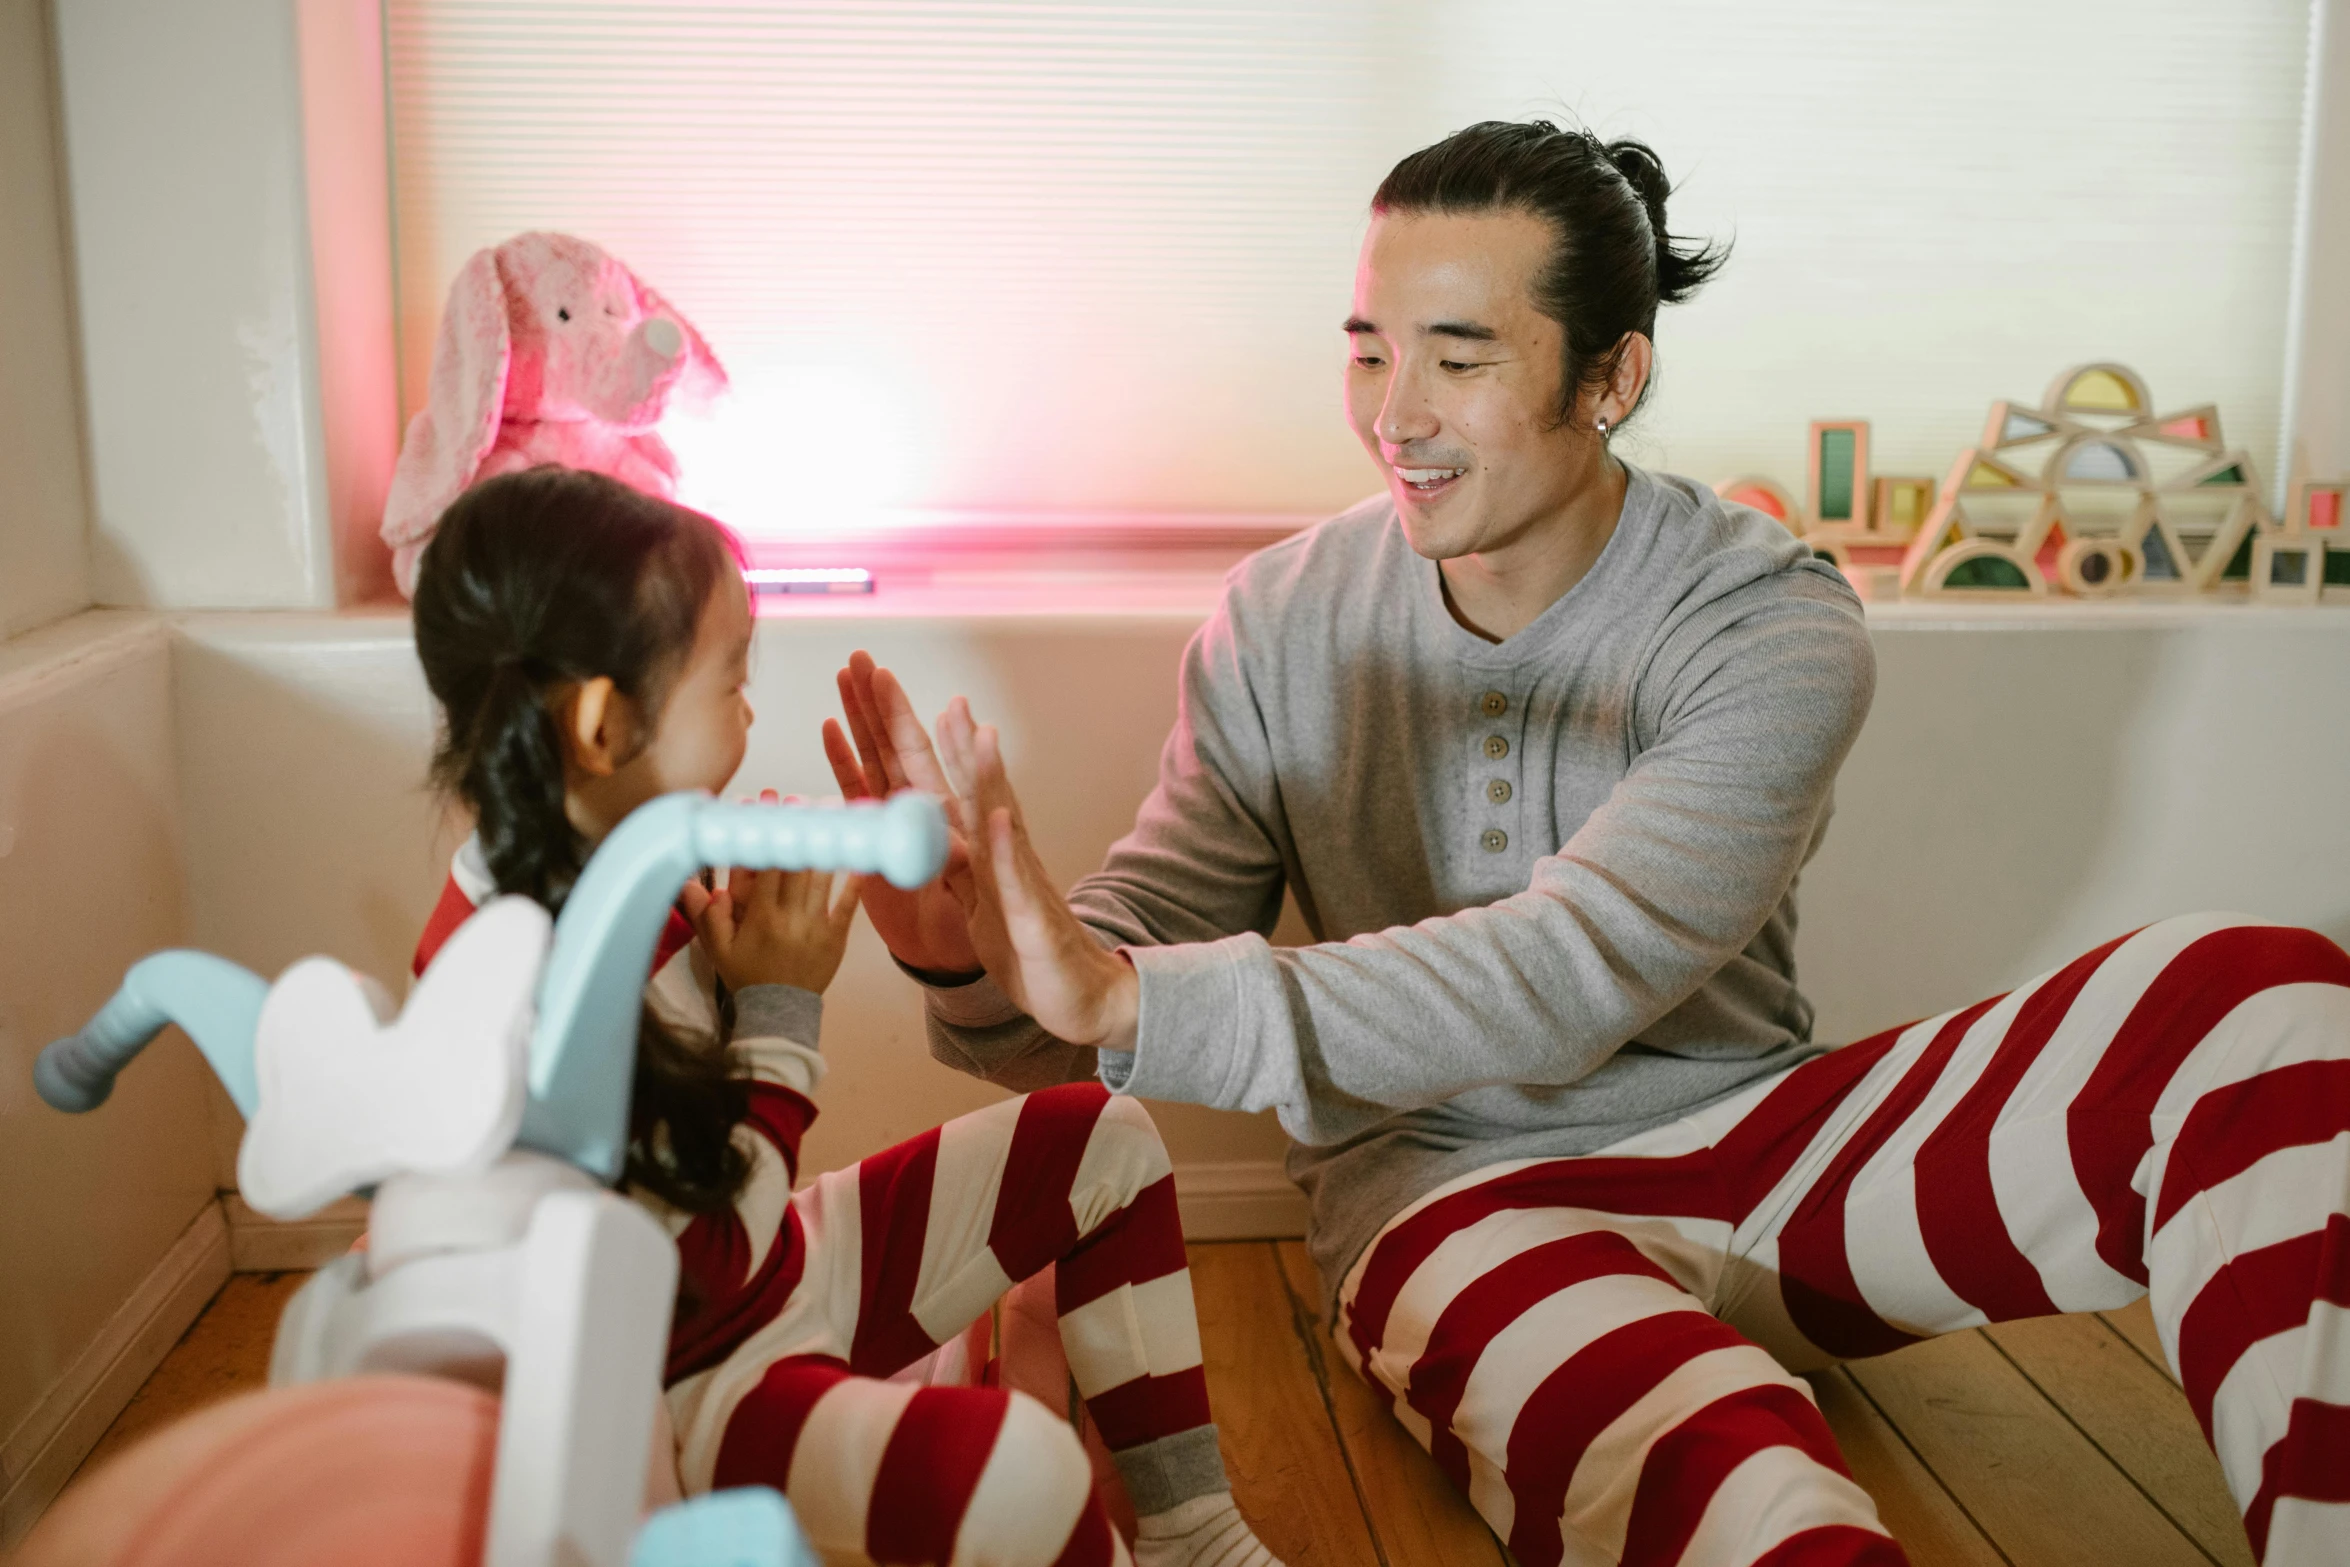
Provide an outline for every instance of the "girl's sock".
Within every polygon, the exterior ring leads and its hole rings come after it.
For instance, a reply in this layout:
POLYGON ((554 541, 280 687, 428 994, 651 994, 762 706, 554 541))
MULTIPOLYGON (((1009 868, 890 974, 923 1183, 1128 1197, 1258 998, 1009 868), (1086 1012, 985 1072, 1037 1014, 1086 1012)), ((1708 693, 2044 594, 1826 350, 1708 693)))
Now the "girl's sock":
POLYGON ((1163 1511, 1139 1517, 1134 1552, 1136 1567, 1283 1567, 1258 1539, 1238 1511, 1229 1490, 1222 1490, 1194 1498, 1163 1511))

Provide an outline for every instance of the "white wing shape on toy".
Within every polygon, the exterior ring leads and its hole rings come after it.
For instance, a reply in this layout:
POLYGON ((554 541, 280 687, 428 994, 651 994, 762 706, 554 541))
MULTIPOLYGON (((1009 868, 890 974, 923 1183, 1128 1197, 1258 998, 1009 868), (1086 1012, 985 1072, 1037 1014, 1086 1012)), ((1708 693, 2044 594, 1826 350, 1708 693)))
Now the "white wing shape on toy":
POLYGON ((551 938, 551 918, 532 900, 509 896, 491 902, 452 935, 394 1019, 382 988, 329 958, 309 958, 288 969, 270 989, 260 1012, 255 1049, 258 1101, 241 1146, 238 1171, 241 1193, 255 1208, 283 1220, 301 1217, 344 1195, 400 1172, 445 1173, 486 1166, 511 1146, 523 1113, 536 990, 551 938))

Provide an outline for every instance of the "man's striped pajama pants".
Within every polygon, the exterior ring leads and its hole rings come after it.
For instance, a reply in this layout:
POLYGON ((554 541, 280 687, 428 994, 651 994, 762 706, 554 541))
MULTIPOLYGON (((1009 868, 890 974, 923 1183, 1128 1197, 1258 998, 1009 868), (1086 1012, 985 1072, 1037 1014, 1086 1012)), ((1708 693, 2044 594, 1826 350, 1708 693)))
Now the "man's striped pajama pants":
POLYGON ((730 1406, 687 1428, 682 1466, 692 1489, 766 1483, 784 1492, 826 1559, 1050 1567, 1108 1567, 1130 1559, 1095 1495, 1091 1464, 1066 1418, 1023 1394, 992 1386, 919 1386, 883 1380, 956 1336, 1020 1280, 1054 1263, 1057 1310, 1072 1377, 1129 1480, 1164 1472, 1177 1493, 1199 1490, 1204 1464, 1222 1486, 1171 1169, 1157 1131, 1139 1103, 1083 1082, 995 1104, 816 1181, 792 1198, 787 1223, 802 1235, 805 1264, 782 1306, 720 1369, 730 1406))
POLYGON ((1991 1321, 2118 1307, 2150 1293, 2159 1336, 2239 1504, 2255 1553, 2268 1565, 2350 1561, 2350 956, 2317 933, 2200 915, 2142 929, 2005 996, 1830 1052, 1688 1117, 1585 1157, 1496 1165, 1433 1192, 1391 1219, 1343 1281, 1338 1343, 1527 1567, 1570 1561, 1694 1567, 1903 1561, 1844 1466, 1806 1387, 1791 1374, 1991 1321))

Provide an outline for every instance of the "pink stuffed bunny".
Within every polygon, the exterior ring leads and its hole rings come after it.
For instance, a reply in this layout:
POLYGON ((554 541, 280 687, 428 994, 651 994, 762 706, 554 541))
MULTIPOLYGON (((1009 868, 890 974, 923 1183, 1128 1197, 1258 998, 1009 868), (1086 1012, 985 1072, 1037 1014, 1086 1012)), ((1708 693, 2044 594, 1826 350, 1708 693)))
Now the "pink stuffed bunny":
POLYGON ((472 255, 452 283, 432 364, 428 406, 410 421, 386 502, 382 534, 394 552, 394 576, 402 594, 412 597, 418 560, 447 505, 476 480, 547 463, 602 472, 649 493, 670 496, 677 476, 676 458, 654 430, 674 389, 705 396, 725 389, 726 374, 693 326, 618 261, 585 240, 533 231, 472 255))

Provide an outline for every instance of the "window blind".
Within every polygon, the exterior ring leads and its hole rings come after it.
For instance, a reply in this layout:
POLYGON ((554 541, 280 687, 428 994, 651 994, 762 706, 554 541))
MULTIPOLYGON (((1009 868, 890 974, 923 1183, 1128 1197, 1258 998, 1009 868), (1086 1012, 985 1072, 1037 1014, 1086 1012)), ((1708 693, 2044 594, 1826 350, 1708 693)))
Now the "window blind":
POLYGON ((471 251, 526 228, 560 228, 605 244, 695 319, 733 372, 737 393, 712 420, 673 429, 693 496, 754 533, 839 532, 913 514, 1307 513, 1343 507, 1377 484, 1339 409, 1343 319, 1369 192, 1397 157, 1473 119, 1547 114, 1650 140, 1677 182, 1673 228, 1735 238, 1736 256, 1705 295, 1660 320, 1658 392, 1624 437, 1626 456, 1706 481, 1757 470, 1800 488, 1810 418, 1870 417, 1878 472, 1940 474, 1997 397, 2033 400, 2061 366, 2100 357, 2133 364, 2165 405, 2218 401, 2232 442, 2273 450, 2308 11, 2300 2, 1989 0, 1965 7, 1426 0, 1136 3, 542 3, 538 0, 392 0, 388 12, 404 388, 416 406, 447 281, 471 251))

